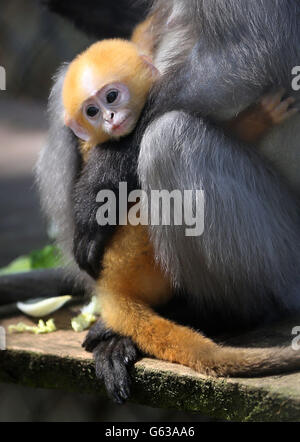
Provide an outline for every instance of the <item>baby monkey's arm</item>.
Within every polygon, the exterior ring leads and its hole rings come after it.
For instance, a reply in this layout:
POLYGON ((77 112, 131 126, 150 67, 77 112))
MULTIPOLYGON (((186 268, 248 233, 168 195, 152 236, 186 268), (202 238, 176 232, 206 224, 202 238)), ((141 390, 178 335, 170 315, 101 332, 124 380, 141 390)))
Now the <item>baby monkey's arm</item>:
POLYGON ((293 97, 284 98, 285 90, 282 89, 277 92, 268 94, 262 97, 260 101, 239 114, 239 115, 228 123, 227 127, 236 137, 245 142, 250 143, 255 143, 261 140, 271 128, 282 123, 297 113, 299 110, 291 106, 296 102, 293 97))

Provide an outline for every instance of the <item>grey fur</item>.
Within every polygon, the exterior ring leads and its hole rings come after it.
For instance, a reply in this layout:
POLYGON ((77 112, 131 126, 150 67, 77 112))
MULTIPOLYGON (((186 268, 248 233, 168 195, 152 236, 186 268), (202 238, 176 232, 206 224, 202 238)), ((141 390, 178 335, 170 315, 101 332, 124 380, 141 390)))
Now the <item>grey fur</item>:
POLYGON ((273 161, 265 161, 256 151, 229 138, 214 123, 231 117, 254 102, 269 89, 284 86, 289 90, 292 67, 300 64, 300 2, 295 0, 185 0, 157 0, 155 6, 173 12, 173 21, 164 28, 158 48, 163 47, 165 52, 170 40, 169 35, 185 32, 190 49, 187 53, 185 44, 184 64, 176 53, 152 97, 158 116, 147 129, 142 141, 139 162, 139 174, 143 189, 204 189, 206 200, 204 236, 197 238, 186 238, 185 226, 151 227, 157 257, 178 288, 186 290, 197 304, 200 317, 219 314, 226 322, 240 320, 244 325, 267 316, 272 317, 299 307, 300 291, 300 239, 299 206, 297 198, 284 184, 286 178, 299 193, 299 170, 300 162, 299 147, 300 131, 299 116, 273 132, 259 149, 273 161), (271 162, 286 176, 282 179, 271 167, 271 162), (289 167, 286 152, 298 163, 289 167))
POLYGON ((213 307, 221 314, 230 316, 234 312, 244 321, 254 321, 256 315, 271 313, 275 303, 284 310, 296 303, 288 294, 299 283, 300 239, 298 210, 294 200, 276 176, 265 167, 258 155, 227 138, 221 131, 202 119, 180 112, 172 112, 164 115, 150 125, 145 133, 141 147, 139 172, 144 189, 205 189, 205 230, 203 236, 194 238, 185 236, 185 226, 152 227, 152 235, 157 255, 167 272, 171 274, 175 285, 186 290, 197 302, 199 310, 205 317, 206 306, 213 307))
POLYGON ((88 289, 92 287, 92 281, 85 272, 81 272, 74 260, 73 251, 73 243, 74 227, 73 218, 72 195, 76 178, 80 170, 80 158, 77 146, 77 140, 69 129, 64 124, 64 111, 62 101, 62 87, 67 65, 63 65, 54 78, 54 84, 49 99, 48 111, 50 128, 48 134, 48 140, 41 152, 36 167, 36 176, 39 189, 42 208, 49 222, 54 226, 58 245, 62 252, 66 261, 68 268, 82 283, 86 283, 88 289))

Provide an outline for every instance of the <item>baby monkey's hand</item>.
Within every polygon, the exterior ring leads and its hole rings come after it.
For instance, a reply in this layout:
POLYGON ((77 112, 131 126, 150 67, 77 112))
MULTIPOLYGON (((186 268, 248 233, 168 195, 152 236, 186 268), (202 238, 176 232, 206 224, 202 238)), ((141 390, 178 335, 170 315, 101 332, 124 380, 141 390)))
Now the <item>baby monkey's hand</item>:
POLYGON ((267 120, 271 126, 283 123, 285 121, 293 116, 298 112, 297 108, 292 107, 296 101, 294 97, 283 98, 286 90, 282 89, 276 93, 272 93, 265 95, 257 106, 258 113, 257 117, 267 120))
POLYGON ((228 128, 236 137, 245 142, 250 143, 255 143, 264 137, 271 128, 282 123, 295 115, 299 109, 292 107, 296 100, 292 97, 284 98, 285 94, 285 89, 281 89, 274 93, 270 93, 262 97, 258 103, 253 105, 241 113, 233 120, 228 124, 228 128))

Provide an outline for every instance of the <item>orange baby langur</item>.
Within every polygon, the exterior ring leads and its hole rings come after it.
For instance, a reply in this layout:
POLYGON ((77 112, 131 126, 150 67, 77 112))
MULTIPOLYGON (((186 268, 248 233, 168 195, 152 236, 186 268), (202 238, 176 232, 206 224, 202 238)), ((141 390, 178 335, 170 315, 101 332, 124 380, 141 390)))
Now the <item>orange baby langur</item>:
POLYGON ((84 157, 94 145, 103 143, 113 138, 117 139, 128 134, 134 129, 143 108, 151 87, 158 76, 158 72, 147 56, 142 55, 137 45, 129 41, 118 39, 102 40, 94 44, 76 58, 70 65, 66 74, 63 90, 63 101, 65 112, 65 124, 70 127, 76 136, 82 140, 81 149, 84 157))

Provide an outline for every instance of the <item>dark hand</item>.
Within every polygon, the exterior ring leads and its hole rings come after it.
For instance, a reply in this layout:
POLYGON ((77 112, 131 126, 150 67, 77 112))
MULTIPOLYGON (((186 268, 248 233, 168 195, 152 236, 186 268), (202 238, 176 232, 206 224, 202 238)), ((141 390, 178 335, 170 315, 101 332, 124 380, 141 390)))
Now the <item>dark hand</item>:
POLYGON ((110 226, 100 227, 99 225, 99 231, 91 231, 87 228, 85 233, 76 232, 74 236, 73 249, 75 259, 81 269, 87 272, 93 279, 98 279, 102 268, 102 263, 101 263, 106 246, 116 226, 110 226))
POLYGON ((93 353, 95 364, 96 375, 98 379, 104 382, 108 394, 113 400, 119 404, 123 404, 130 396, 131 379, 129 373, 130 369, 139 358, 139 353, 137 348, 131 339, 126 337, 121 336, 106 328, 101 319, 89 331, 83 345, 86 350, 93 353))

